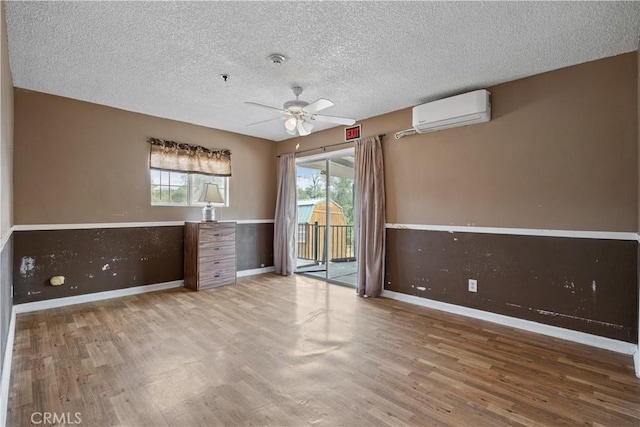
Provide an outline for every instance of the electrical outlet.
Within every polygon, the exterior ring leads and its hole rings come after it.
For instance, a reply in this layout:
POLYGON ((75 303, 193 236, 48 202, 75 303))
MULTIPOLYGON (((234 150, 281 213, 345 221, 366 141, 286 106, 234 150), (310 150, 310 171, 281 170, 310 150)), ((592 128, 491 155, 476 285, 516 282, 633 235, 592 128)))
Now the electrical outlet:
POLYGON ((468 282, 468 288, 469 292, 477 292, 477 280, 475 279, 469 279, 468 282))

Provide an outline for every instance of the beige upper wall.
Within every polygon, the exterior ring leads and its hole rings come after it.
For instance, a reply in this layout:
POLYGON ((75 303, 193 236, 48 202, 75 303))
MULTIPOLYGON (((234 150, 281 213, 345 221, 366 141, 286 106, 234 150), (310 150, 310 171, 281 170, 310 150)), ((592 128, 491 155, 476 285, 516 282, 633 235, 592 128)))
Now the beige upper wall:
MULTIPOLYGON (((609 231, 636 231, 638 227, 638 161, 637 52, 622 55, 558 70, 492 87, 492 122, 394 140, 393 133, 411 127, 411 108, 362 121, 364 136, 386 133, 383 143, 386 181, 387 222, 392 223, 609 231)), ((278 143, 278 153, 295 151, 295 143, 300 143, 300 150, 343 141, 343 127, 278 143)))
POLYGON ((201 208, 150 206, 149 145, 146 141, 151 136, 214 148, 230 149, 232 153, 232 176, 230 180, 230 207, 217 209, 217 215, 223 220, 273 219, 274 214, 276 182, 274 142, 184 123, 130 112, 46 94, 15 89, 15 137, 14 210, 15 224, 54 224, 132 222, 198 220, 201 216, 201 208))
MULTIPOLYGON (((634 231, 638 230, 638 58, 635 52, 526 78, 489 88, 493 95, 493 119, 489 123, 394 140, 394 132, 411 127, 411 108, 362 121, 364 136, 386 133, 384 141, 388 223, 439 224, 581 230, 634 231)), ((199 208, 150 207, 147 136, 152 136, 232 150, 234 174, 231 183, 231 208, 221 210, 222 219, 264 219, 273 217, 275 194, 275 154, 292 151, 298 142, 301 150, 343 141, 343 127, 276 144, 272 142, 19 89, 15 94, 15 132, 14 215, 16 224, 150 221, 199 219, 199 208), (105 146, 101 154, 95 147, 105 146)))
POLYGON ((14 105, 12 75, 9 64, 6 26, 4 6, 6 2, 1 2, 0 7, 0 117, 0 231, 0 240, 7 236, 13 224, 12 207, 12 190, 13 186, 12 182, 13 160, 13 133, 14 105))

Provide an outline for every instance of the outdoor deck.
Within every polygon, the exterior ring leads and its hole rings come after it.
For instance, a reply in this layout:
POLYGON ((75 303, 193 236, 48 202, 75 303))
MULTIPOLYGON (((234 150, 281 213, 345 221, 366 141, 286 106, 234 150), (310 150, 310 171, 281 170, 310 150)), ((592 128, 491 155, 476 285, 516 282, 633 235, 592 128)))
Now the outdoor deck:
POLYGON ((354 287, 356 283, 356 261, 329 262, 329 277, 326 276, 327 264, 310 264, 310 261, 306 259, 298 259, 297 262, 298 267, 296 273, 302 274, 323 280, 327 280, 354 287))
POLYGON ((299 223, 297 248, 298 256, 296 273, 302 274, 335 283, 355 287, 356 281, 356 264, 353 245, 354 235, 353 225, 330 225, 328 231, 326 225, 315 223, 299 223), (324 244, 325 240, 330 242, 327 248, 324 244), (329 258, 328 266, 329 272, 327 277, 327 258, 329 258))

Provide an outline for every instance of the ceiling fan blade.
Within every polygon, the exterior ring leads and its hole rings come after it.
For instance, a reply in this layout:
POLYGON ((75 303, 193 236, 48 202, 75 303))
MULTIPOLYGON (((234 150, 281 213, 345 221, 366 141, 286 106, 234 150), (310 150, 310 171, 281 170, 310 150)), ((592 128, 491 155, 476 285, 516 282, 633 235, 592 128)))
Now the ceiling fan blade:
POLYGON ((303 110, 304 111, 310 114, 312 114, 318 111, 331 107, 335 105, 332 101, 331 101, 327 99, 321 98, 304 107, 303 110))
POLYGON ((297 125, 297 129, 300 136, 305 136, 310 134, 313 127, 314 126, 301 120, 299 120, 297 125))
POLYGON ((267 109, 274 110, 278 111, 282 113, 288 113, 287 111, 280 108, 273 107, 262 104, 251 102, 243 102, 246 104, 255 106, 267 109))
POLYGON ((274 118, 248 124, 245 126, 249 126, 248 127, 257 125, 269 122, 275 121, 279 121, 284 119, 284 117, 280 117, 278 118, 274 118))
POLYGON ((356 121, 354 119, 341 117, 314 114, 310 119, 320 121, 333 123, 345 125, 351 125, 355 124, 356 121))

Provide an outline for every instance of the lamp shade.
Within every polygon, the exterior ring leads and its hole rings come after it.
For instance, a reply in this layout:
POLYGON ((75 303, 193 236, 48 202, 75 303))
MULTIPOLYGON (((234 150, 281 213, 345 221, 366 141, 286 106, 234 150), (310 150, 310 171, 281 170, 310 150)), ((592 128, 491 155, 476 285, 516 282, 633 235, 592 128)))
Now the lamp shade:
POLYGON ((220 192, 218 185, 210 183, 205 183, 199 201, 209 203, 224 203, 224 200, 220 192))
POLYGON ((297 125, 297 119, 294 117, 292 117, 285 121, 285 128, 289 131, 293 131, 296 129, 297 125))

